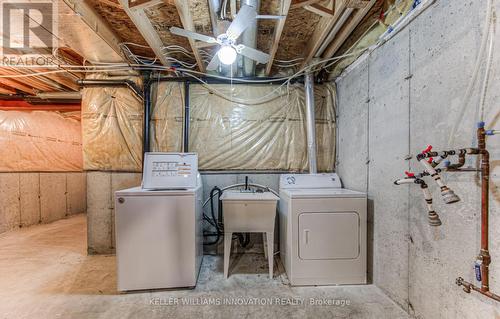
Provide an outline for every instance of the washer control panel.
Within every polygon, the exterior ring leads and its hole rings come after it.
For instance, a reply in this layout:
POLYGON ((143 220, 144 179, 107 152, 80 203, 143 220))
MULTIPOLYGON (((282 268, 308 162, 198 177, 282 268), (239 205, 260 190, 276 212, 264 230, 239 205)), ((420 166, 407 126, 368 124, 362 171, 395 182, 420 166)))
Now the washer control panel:
POLYGON ((332 188, 341 188, 341 182, 339 176, 335 173, 326 173, 322 174, 284 174, 280 176, 280 189, 291 189, 332 188))
POLYGON ((145 189, 177 189, 194 188, 197 186, 198 164, 197 153, 170 153, 150 152, 145 154, 142 188, 145 189))

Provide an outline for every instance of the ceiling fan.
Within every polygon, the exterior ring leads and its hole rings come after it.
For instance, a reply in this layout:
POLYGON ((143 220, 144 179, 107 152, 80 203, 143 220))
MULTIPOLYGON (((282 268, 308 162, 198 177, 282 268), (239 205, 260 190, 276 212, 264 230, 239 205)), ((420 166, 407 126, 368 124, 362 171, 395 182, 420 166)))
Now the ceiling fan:
POLYGON ((267 63, 271 57, 267 53, 248 47, 242 44, 237 44, 236 42, 238 38, 257 16, 255 8, 247 5, 243 5, 238 12, 225 33, 221 34, 216 38, 179 28, 175 27, 169 28, 170 32, 174 34, 209 43, 216 43, 220 45, 220 48, 209 63, 206 70, 217 70, 220 63, 231 65, 236 59, 238 53, 259 63, 267 63))

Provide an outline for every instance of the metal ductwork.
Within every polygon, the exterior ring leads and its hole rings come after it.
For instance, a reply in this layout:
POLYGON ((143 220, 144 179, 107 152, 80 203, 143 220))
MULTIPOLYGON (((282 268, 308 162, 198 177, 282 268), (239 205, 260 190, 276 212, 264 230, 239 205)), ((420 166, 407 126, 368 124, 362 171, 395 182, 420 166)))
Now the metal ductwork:
POLYGON ((306 115, 307 142, 307 150, 309 165, 309 174, 316 174, 317 172, 316 140, 315 119, 315 112, 314 89, 314 75, 311 73, 307 73, 304 78, 305 82, 306 115))
POLYGON ((210 18, 212 26, 213 33, 216 38, 221 32, 219 29, 218 13, 220 12, 221 8, 221 1, 219 0, 209 0, 208 3, 210 12, 210 18))
MULTIPOLYGON (((257 18, 243 33, 241 36, 241 42, 246 46, 252 48, 257 48, 257 27, 258 23, 257 18)), ((247 77, 251 77, 255 76, 256 62, 253 60, 243 56, 242 60, 243 76, 247 77)), ((259 13, 260 9, 260 0, 241 0, 241 5, 247 5, 255 8, 256 12, 259 13)))

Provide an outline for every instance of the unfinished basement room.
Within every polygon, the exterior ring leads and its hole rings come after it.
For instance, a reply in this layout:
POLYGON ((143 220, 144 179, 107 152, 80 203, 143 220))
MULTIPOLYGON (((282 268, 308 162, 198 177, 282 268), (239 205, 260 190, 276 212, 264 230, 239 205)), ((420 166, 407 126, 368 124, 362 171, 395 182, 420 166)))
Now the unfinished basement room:
POLYGON ((500 0, 0 0, 0 319, 243 318, 456 319, 500 319, 500 53, 500 0))

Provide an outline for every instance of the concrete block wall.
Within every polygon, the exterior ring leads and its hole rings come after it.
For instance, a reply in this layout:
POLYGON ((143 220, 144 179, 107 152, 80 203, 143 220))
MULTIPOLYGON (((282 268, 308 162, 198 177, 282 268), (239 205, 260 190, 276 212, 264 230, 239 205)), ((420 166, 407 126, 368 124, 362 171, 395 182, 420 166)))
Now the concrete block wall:
MULTIPOLYGON (((497 303, 475 293, 466 294, 454 282, 459 275, 474 283, 473 263, 480 247, 480 192, 477 173, 444 174, 443 178, 461 198, 461 202, 451 205, 444 205, 434 182, 428 181, 433 193, 436 211, 440 214, 443 224, 440 228, 432 228, 427 224, 425 203, 418 187, 393 185, 393 181, 403 175, 405 170, 422 171, 414 156, 429 144, 433 145, 435 150, 470 146, 475 129, 474 116, 479 97, 477 85, 452 144, 448 145, 450 131, 457 121, 466 88, 471 77, 485 19, 486 1, 464 1, 438 0, 401 32, 353 65, 337 80, 338 96, 338 171, 346 187, 368 192, 373 251, 371 270, 374 283, 403 308, 417 318, 495 318, 500 316, 500 308, 497 303), (412 159, 405 160, 412 153, 412 159)), ((490 287, 493 292, 500 294, 500 136, 487 138, 491 155, 490 222, 490 252, 492 256, 490 287)), ((486 123, 489 128, 500 128, 500 59, 495 55, 486 105, 486 123)), ((500 36, 496 34, 496 52, 500 52, 500 36)), ((500 3, 495 7, 500 13, 500 3)))
POLYGON ((20 227, 28 226, 40 223, 46 223, 58 220, 73 214, 84 213, 86 208, 86 174, 82 172, 41 173, 33 172, 19 173, 0 173, 0 233, 20 227))

